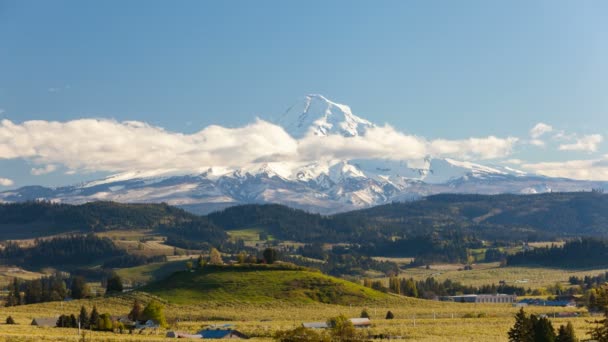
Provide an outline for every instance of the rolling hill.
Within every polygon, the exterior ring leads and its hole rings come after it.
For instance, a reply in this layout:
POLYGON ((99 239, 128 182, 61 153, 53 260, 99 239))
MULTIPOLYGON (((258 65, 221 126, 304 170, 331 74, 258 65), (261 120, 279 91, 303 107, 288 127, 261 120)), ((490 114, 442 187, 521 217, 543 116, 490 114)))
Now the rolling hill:
POLYGON ((266 303, 276 301, 280 301, 292 303, 313 303, 340 304, 344 305, 365 303, 390 298, 390 295, 344 280, 325 275, 317 271, 285 264, 272 265, 207 266, 201 270, 185 271, 177 272, 164 279, 145 286, 141 290, 159 297, 175 304, 192 304, 210 302, 233 303, 266 303))

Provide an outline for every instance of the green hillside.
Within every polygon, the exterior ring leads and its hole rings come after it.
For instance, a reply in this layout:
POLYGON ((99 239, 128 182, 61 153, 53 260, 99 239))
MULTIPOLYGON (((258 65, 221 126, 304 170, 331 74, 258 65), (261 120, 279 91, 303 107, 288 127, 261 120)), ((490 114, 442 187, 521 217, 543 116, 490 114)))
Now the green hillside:
POLYGON ((358 304, 390 298, 387 294, 373 290, 351 282, 325 275, 317 271, 288 265, 238 265, 236 266, 206 266, 203 270, 185 271, 177 272, 163 280, 150 284, 141 290, 160 297, 172 303, 179 304, 194 304, 204 302, 231 303, 264 303, 278 300, 295 303, 312 303, 316 302, 347 305, 352 304, 358 304))
POLYGON ((58 204, 39 201, 35 202, 11 203, 0 204, 0 232, 5 239, 26 239, 70 232, 101 232, 113 230, 123 230, 154 229, 170 237, 180 239, 186 239, 218 245, 227 239, 226 233, 220 228, 208 222, 207 218, 194 215, 181 209, 164 204, 127 204, 111 202, 93 202, 79 205, 58 204))

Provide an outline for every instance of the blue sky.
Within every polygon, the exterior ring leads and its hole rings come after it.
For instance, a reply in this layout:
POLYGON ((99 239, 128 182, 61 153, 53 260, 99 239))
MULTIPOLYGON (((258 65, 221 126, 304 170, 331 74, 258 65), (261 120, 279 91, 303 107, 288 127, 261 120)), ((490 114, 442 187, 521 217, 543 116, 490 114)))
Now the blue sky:
MULTIPOLYGON (((139 121, 176 133, 193 134, 212 124, 234 128, 252 124, 257 117, 268 120, 277 117, 302 96, 317 92, 339 103, 349 104, 357 115, 379 124, 388 123, 400 132, 430 139, 467 139, 471 137, 517 137, 520 141, 511 153, 491 162, 510 160, 540 173, 562 167, 599 168, 592 178, 608 178, 605 137, 608 124, 608 47, 606 43, 608 3, 601 1, 382 1, 376 2, 362 1, 110 1, 98 2, 60 1, 0 1, 0 119, 7 119, 17 126, 31 120, 68 122, 85 118, 139 121), (540 122, 553 128, 544 134, 542 142, 531 143, 530 130, 540 122)), ((29 184, 60 185, 94 178, 120 170, 102 166, 97 168, 26 153, 4 153, 0 139, 0 180, 0 190, 29 184)), ((19 134, 42 134, 28 129, 19 134)))

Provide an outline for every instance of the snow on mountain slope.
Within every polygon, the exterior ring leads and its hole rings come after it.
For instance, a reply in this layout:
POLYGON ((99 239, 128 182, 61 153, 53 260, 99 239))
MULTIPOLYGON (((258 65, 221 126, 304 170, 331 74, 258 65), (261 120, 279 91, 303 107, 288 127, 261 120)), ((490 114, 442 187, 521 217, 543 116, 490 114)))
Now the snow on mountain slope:
POLYGON ((320 95, 313 94, 306 96, 305 100, 296 104, 290 108, 277 123, 285 128, 285 130, 294 138, 299 139, 309 134, 320 136, 326 136, 332 134, 337 134, 348 137, 363 135, 366 129, 376 125, 353 114, 349 106, 336 103, 331 101, 320 95))
MULTIPOLYGON (((305 164, 298 164, 292 161, 253 164, 232 168, 214 166, 195 174, 184 175, 175 170, 150 173, 133 171, 78 185, 53 188, 31 186, 0 193, 0 202, 14 202, 40 199, 69 203, 81 203, 90 201, 105 200, 124 202, 164 202, 182 207, 197 213, 206 213, 233 205, 248 203, 280 203, 305 210, 327 214, 398 201, 410 200, 424 196, 439 193, 469 193, 486 194, 509 193, 536 193, 552 191, 576 191, 608 187, 608 182, 590 182, 551 178, 533 175, 509 167, 485 165, 445 158, 434 158, 430 156, 421 161, 412 161, 384 159, 369 159, 318 161, 305 164)), ((374 124, 353 114, 350 107, 333 102, 320 95, 309 95, 301 102, 291 107, 279 121, 286 131, 296 139, 304 137, 311 139, 336 134, 349 138, 362 135, 374 124)))

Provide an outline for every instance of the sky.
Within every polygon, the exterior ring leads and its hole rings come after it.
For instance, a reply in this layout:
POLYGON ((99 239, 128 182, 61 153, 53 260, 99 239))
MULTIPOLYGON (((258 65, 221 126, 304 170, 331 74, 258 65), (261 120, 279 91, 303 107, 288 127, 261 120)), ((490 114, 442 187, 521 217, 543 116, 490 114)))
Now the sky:
POLYGON ((605 39, 608 29, 608 3, 604 1, 297 1, 105 1, 101 2, 0 0, 0 191, 35 184, 49 186, 66 185, 127 171, 155 172, 166 169, 189 172, 203 166, 270 160, 306 161, 320 155, 415 159, 424 154, 465 159, 482 163, 503 164, 544 175, 608 181, 608 95, 608 46, 605 39), (379 125, 378 131, 361 138, 360 146, 373 145, 375 150, 344 151, 345 144, 338 138, 321 144, 291 138, 273 122, 307 94, 321 94, 335 102, 349 105, 355 114, 379 125), (392 145, 380 140, 388 134, 392 145))

